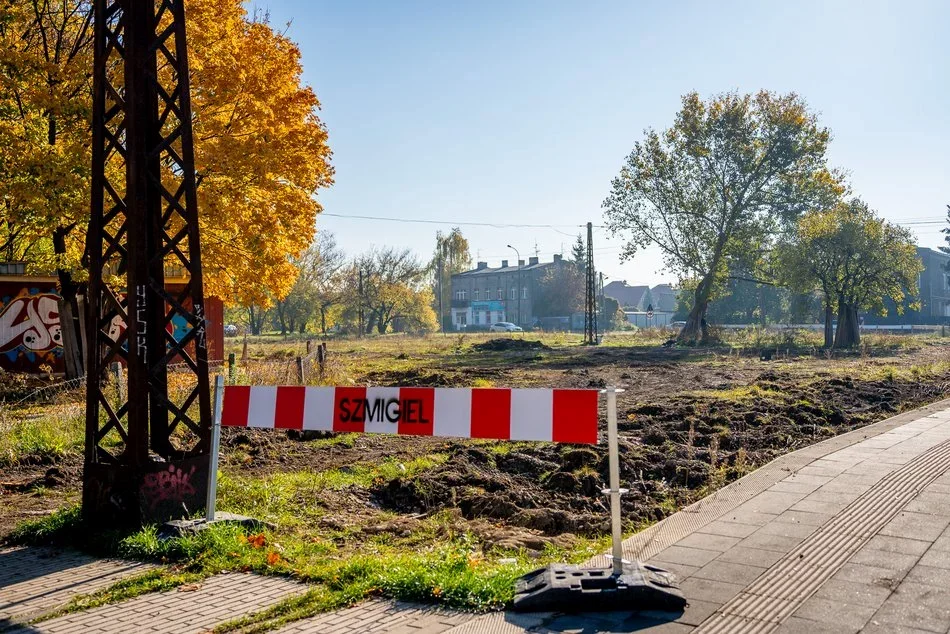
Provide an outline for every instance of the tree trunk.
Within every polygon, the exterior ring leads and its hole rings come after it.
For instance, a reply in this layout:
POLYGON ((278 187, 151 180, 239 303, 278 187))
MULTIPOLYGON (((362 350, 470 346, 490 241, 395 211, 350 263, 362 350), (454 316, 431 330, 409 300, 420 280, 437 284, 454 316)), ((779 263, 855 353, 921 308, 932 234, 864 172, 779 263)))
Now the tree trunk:
POLYGON ((829 349, 834 346, 834 330, 833 319, 834 315, 830 300, 830 298, 826 298, 825 305, 824 330, 824 348, 829 349))
POLYGON ((839 298, 839 304, 838 325, 836 330, 834 343, 836 348, 851 348, 860 344, 860 330, 857 307, 855 305, 846 303, 839 298))
MULTIPOLYGON (((79 313, 77 298, 80 291, 80 286, 74 282, 71 272, 61 268, 56 270, 59 283, 61 300, 60 305, 60 322, 64 353, 65 376, 67 380, 77 379, 83 375, 82 339, 80 334, 79 321, 82 317, 79 313)), ((66 249, 65 239, 72 227, 59 227, 53 231, 53 242, 54 252, 58 255, 66 255, 66 249)))
POLYGON ((677 336, 677 343, 689 345, 706 344, 709 339, 706 315, 712 288, 712 275, 709 275, 700 282, 694 293, 694 304, 687 317, 686 324, 677 336))
POLYGON ((324 336, 326 336, 326 310, 324 306, 320 306, 321 327, 321 331, 324 336))

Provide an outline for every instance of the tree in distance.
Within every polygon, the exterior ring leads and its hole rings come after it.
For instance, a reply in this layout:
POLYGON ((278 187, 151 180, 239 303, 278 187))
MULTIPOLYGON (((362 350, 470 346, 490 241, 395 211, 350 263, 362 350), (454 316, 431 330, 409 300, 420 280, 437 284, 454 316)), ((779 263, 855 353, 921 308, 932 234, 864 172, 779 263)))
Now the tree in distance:
POLYGON ((694 288, 691 308, 676 341, 682 344, 706 343, 710 337, 706 323, 707 308, 728 275, 728 261, 753 245, 763 243, 784 228, 791 227, 802 212, 827 205, 844 192, 840 176, 827 168, 825 153, 831 136, 798 95, 761 91, 756 94, 723 93, 704 102, 695 91, 684 96, 673 126, 661 132, 649 129, 624 162, 603 205, 608 227, 615 233, 629 236, 621 256, 628 260, 648 244, 660 247, 667 267, 679 275, 681 284, 694 288))
POLYGON ((872 311, 886 315, 885 297, 892 300, 899 315, 903 312, 905 300, 915 298, 918 292, 917 280, 923 266, 917 254, 913 236, 907 229, 891 224, 880 218, 861 200, 856 198, 839 204, 826 211, 814 211, 804 214, 798 222, 795 233, 775 249, 776 268, 788 286, 801 292, 821 291, 824 305, 826 347, 847 348, 860 344, 859 311, 872 311), (837 310, 837 330, 832 334, 832 320, 837 310))

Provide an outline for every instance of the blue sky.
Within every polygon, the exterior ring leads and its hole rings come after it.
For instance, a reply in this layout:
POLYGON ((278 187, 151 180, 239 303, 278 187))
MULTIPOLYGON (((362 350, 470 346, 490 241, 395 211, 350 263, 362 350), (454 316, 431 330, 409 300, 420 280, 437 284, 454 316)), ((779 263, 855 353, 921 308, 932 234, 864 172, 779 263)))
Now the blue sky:
MULTIPOLYGON (((581 224, 602 221, 600 206, 623 160, 646 127, 668 128, 684 93, 697 89, 704 97, 727 90, 798 91, 833 132, 830 162, 850 172, 853 189, 886 218, 898 222, 941 221, 950 196, 950 1, 920 0, 883 2, 834 0, 783 2, 537 1, 359 2, 299 0, 259 0, 247 6, 269 11, 273 27, 284 27, 302 49, 305 79, 320 97, 334 155, 336 185, 319 195, 327 213, 435 220, 556 225, 553 229, 462 227, 475 255, 496 265, 501 258, 514 259, 509 242, 526 257, 538 250, 543 261, 570 246, 581 224)), ((347 219, 323 215, 316 227, 333 232, 342 248, 354 254, 374 244, 406 245, 428 259, 438 225, 347 219)), ((596 266, 610 278, 638 284, 672 280, 656 251, 648 251, 627 262, 619 262, 620 239, 595 232, 596 266)), ((933 247, 943 243, 939 224, 913 224, 920 244, 933 247)))

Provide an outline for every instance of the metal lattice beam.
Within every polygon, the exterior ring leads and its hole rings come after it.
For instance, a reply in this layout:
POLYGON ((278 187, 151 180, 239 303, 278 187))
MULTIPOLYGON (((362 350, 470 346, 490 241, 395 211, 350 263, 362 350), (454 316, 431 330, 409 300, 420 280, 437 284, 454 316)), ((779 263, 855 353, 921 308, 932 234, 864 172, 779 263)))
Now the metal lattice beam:
POLYGON ((94 0, 95 36, 91 215, 87 241, 89 284, 86 320, 87 364, 86 444, 83 503, 85 517, 94 523, 134 523, 190 514, 203 506, 210 447, 210 402, 186 38, 183 0, 94 0), (126 397, 118 398, 106 380, 108 367, 116 361, 126 366, 128 374, 126 397), (186 282, 181 290, 171 293, 164 282, 166 265, 185 271, 186 282), (168 365, 179 362, 174 389, 170 393, 168 365))
POLYGON ((593 345, 597 344, 598 327, 597 320, 596 281, 596 273, 594 267, 592 237, 593 233, 592 228, 592 223, 588 222, 587 227, 586 281, 585 306, 585 343, 589 345, 593 345))

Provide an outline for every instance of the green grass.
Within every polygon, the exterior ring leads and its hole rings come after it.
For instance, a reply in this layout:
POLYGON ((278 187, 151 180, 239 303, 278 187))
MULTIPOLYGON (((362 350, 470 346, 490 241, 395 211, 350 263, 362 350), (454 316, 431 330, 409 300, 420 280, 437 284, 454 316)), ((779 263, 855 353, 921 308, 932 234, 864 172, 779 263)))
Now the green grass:
POLYGON ((72 404, 42 408, 32 408, 3 413, 0 423, 0 465, 17 464, 25 459, 38 460, 52 460, 60 458, 70 453, 81 453, 84 440, 84 410, 81 405, 72 404))

